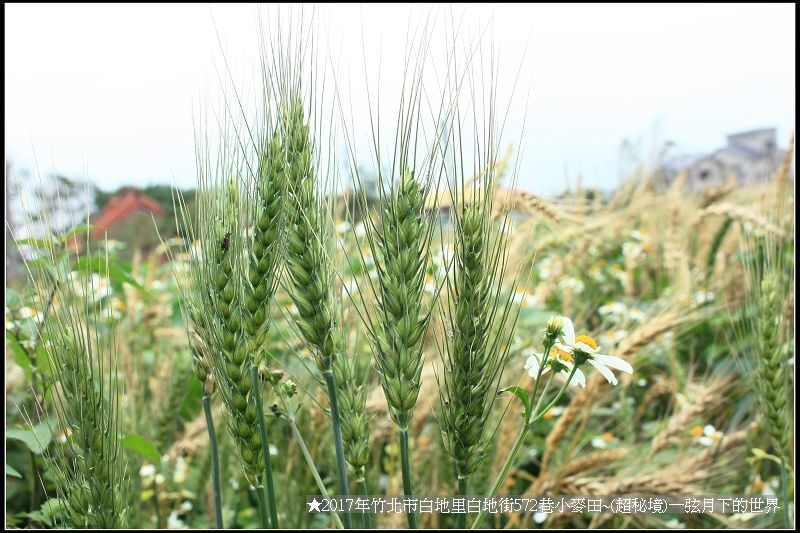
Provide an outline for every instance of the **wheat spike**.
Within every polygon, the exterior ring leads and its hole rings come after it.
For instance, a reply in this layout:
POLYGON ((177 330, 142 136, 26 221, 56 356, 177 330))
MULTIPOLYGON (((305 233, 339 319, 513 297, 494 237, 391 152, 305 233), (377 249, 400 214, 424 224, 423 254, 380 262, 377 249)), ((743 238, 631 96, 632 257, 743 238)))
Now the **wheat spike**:
POLYGON ((575 459, 567 463, 558 470, 558 476, 562 478, 570 476, 579 472, 585 472, 597 467, 602 467, 608 464, 623 458, 628 455, 629 451, 627 448, 617 448, 615 449, 597 451, 575 459))
POLYGON ((706 386, 697 385, 689 387, 690 400, 684 408, 674 414, 670 419, 666 427, 652 440, 652 452, 656 453, 667 446, 671 442, 685 432, 693 420, 708 410, 710 406, 724 398, 725 392, 731 385, 731 379, 715 380, 706 386))
POLYGON ((703 219, 709 216, 718 216, 731 218, 743 224, 749 225, 780 238, 787 238, 787 233, 783 229, 773 224, 769 220, 752 210, 729 203, 719 203, 708 207, 698 212, 694 217, 690 223, 690 230, 694 229, 701 223, 703 219))

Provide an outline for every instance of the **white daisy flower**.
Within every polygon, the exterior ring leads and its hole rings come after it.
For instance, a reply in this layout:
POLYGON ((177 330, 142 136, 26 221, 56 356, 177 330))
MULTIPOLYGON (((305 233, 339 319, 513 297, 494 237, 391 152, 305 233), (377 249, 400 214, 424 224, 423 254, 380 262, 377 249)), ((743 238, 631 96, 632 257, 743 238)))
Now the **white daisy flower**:
POLYGON ((44 315, 42 312, 30 307, 25 306, 20 308, 18 316, 22 319, 31 319, 34 323, 38 324, 42 323, 44 319, 44 315))
POLYGON ((178 511, 174 510, 168 515, 167 524, 167 529, 183 529, 185 525, 183 521, 179 517, 178 511))
POLYGON ((647 318, 646 317, 645 313, 638 309, 632 308, 634 309, 631 309, 628 316, 632 320, 639 323, 643 322, 647 318))
POLYGON ((546 280, 552 277, 558 278, 562 272, 561 264, 558 260, 550 256, 548 256, 539 261, 537 268, 540 280, 546 280))
POLYGON ((596 341, 588 335, 575 336, 573 322, 567 317, 562 317, 563 323, 563 328, 562 339, 565 344, 557 343, 554 346, 554 350, 568 354, 570 359, 574 359, 576 354, 586 358, 586 361, 597 369, 613 386, 619 383, 610 368, 616 369, 622 371, 632 374, 633 370, 631 365, 620 357, 598 353, 598 347, 596 341))
POLYGON ((435 295, 438 289, 437 281, 432 276, 426 275, 424 279, 424 284, 423 288, 424 292, 428 293, 432 295, 435 295))
POLYGON ((36 347, 37 343, 37 340, 35 336, 30 336, 32 337, 27 338, 20 343, 22 347, 26 349, 28 352, 32 352, 36 347))
POLYGON ((631 261, 635 261, 641 257, 643 252, 643 248, 640 244, 632 242, 625 242, 622 247, 622 251, 623 255, 626 259, 631 261))
POLYGON ((584 283, 580 280, 574 277, 568 277, 559 281, 558 285, 559 289, 564 290, 568 290, 578 294, 582 293, 584 289, 584 283))
POLYGON ((702 305, 713 301, 715 297, 714 292, 708 291, 698 291, 694 293, 693 298, 696 305, 702 305))
POLYGON ((599 449, 603 449, 607 448, 610 444, 616 440, 614 436, 609 431, 599 436, 594 437, 591 442, 591 445, 595 448, 599 449))
POLYGON ((611 302, 607 304, 602 306, 598 308, 598 313, 604 316, 608 315, 625 316, 628 312, 628 307, 624 303, 620 302, 611 302))
POLYGON ((759 493, 763 496, 776 496, 780 485, 779 479, 774 476, 765 481, 761 480, 760 476, 755 479, 751 485, 752 492, 759 493))
POLYGON ((186 461, 183 456, 178 456, 175 465, 174 469, 173 480, 175 483, 182 484, 185 482, 188 476, 188 465, 186 461))
POLYGON ((588 273, 591 278, 595 281, 599 282, 603 282, 605 279, 603 272, 599 267, 594 266, 589 268, 588 273))
POLYGON ((708 423, 703 429, 703 435, 698 438, 698 442, 704 446, 709 447, 717 443, 722 439, 723 433, 719 431, 712 425, 708 423))
POLYGON ((349 221, 343 221, 336 224, 335 229, 336 233, 340 235, 341 235, 350 230, 351 226, 352 227, 349 221))
POLYGON ((521 307, 525 308, 538 305, 538 300, 537 296, 524 288, 520 288, 514 292, 512 298, 513 302, 521 307))
MULTIPOLYGON (((572 358, 569 353, 554 347, 551 351, 551 357, 555 357, 562 366, 560 372, 568 377, 573 368, 572 358)), ((544 363, 543 358, 543 354, 533 352, 528 358, 524 366, 531 377, 535 378, 539 375, 539 370, 544 363)), ((585 375, 580 369, 576 369, 571 385, 579 385, 585 388, 585 375)), ((550 365, 546 365, 541 375, 546 374, 550 369, 550 365)))

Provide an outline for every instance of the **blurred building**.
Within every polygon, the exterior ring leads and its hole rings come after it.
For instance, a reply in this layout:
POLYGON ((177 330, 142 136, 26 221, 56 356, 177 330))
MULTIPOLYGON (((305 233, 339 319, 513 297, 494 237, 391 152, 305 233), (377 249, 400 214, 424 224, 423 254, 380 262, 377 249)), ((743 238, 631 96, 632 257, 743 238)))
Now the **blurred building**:
MULTIPOLYGON (((99 214, 90 220, 92 228, 90 238, 102 238, 106 236, 110 239, 118 240, 136 247, 142 247, 147 248, 154 244, 151 237, 156 233, 151 219, 164 216, 164 211, 159 202, 132 187, 122 189, 116 194, 110 198, 99 214)), ((76 237, 70 242, 71 247, 76 248, 80 245, 76 237)))
POLYGON ((767 128, 727 135, 727 145, 705 155, 685 156, 675 157, 667 161, 664 166, 666 182, 670 183, 681 172, 688 172, 686 184, 687 190, 700 191, 714 187, 720 187, 726 184, 730 176, 735 176, 739 184, 762 182, 769 180, 782 163, 786 151, 777 148, 775 128, 767 128))

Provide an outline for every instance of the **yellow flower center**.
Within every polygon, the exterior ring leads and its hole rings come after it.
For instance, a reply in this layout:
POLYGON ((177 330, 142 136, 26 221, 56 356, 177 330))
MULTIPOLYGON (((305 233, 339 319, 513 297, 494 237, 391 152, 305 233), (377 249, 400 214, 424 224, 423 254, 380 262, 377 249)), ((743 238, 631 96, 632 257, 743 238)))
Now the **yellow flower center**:
POLYGON ((548 410, 543 416, 544 419, 552 419, 553 417, 553 415, 552 410, 548 410))
POLYGON ((763 491, 765 487, 765 483, 760 479, 757 479, 753 481, 752 486, 753 490, 758 492, 763 491))
POLYGON ((589 346, 593 349, 597 349, 597 344, 595 340, 591 337, 587 335, 581 335, 577 337, 576 338, 576 343, 581 342, 589 346))
POLYGON ((610 432, 605 432, 601 437, 604 441, 608 442, 612 441, 614 437, 613 436, 610 432))
POLYGON ((573 362, 573 358, 570 353, 557 347, 553 347, 553 354, 559 359, 563 361, 569 362, 573 362))
POLYGON ((699 426, 696 426, 691 429, 691 435, 696 438, 702 437, 703 433, 703 428, 699 426))

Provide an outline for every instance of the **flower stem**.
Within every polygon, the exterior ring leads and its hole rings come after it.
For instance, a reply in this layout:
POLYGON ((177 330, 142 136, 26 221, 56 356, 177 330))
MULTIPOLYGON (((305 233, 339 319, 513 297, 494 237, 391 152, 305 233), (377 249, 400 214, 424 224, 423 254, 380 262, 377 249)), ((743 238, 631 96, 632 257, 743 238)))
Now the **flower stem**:
MULTIPOLYGON (((494 497, 507 476, 510 469, 513 464, 529 430, 534 422, 538 420, 545 413, 559 400, 569 385, 578 367, 574 365, 566 381, 553 400, 544 409, 539 409, 541 402, 538 402, 536 407, 532 413, 531 420, 527 421, 523 428, 503 466, 500 473, 494 483, 488 497, 494 497)), ((479 528, 487 516, 487 511, 482 511, 478 516, 472 525, 472 529, 479 528)), ((547 388, 553 378, 551 377, 546 384, 542 394, 542 398, 545 396, 547 388)))
MULTIPOLYGON (((287 416, 290 426, 305 459, 310 469, 321 495, 326 498, 328 497, 328 493, 315 465, 310 453, 296 425, 296 419, 294 415, 287 416)), ((333 518, 339 528, 343 529, 344 527, 337 513, 332 513, 333 518)))
MULTIPOLYGON (((405 498, 411 498, 413 495, 409 456, 408 441, 407 414, 399 414, 398 416, 400 439, 400 448, 402 475, 403 480, 404 494, 405 498)), ((408 512, 407 515, 409 529, 417 529, 417 520, 415 512, 408 512)))
POLYGON ((211 398, 207 395, 203 395, 203 405, 207 426, 208 433, 212 467, 212 484, 214 504, 215 526, 218 529, 223 529, 223 523, 221 501, 220 479, 217 440, 214 425, 211 407, 211 398))
MULTIPOLYGON (((269 509, 272 527, 277 529, 279 527, 277 510, 275 498, 269 439, 266 426, 266 421, 263 409, 263 404, 261 394, 261 383, 258 376, 258 368, 253 364, 250 369, 252 383, 258 418, 262 444, 262 452, 264 457, 266 482, 261 489, 267 493, 262 496, 266 496, 269 501, 269 509)), ((262 503, 260 499, 259 506, 262 503)))
MULTIPOLYGON (((342 436, 338 409, 336 388, 332 370, 328 368, 323 373, 327 386, 330 405, 333 430, 339 478, 339 487, 340 495, 345 499, 349 494, 347 476, 347 468, 345 460, 342 436)), ((349 513, 343 513, 343 520, 346 529, 352 529, 352 521, 349 513)))

